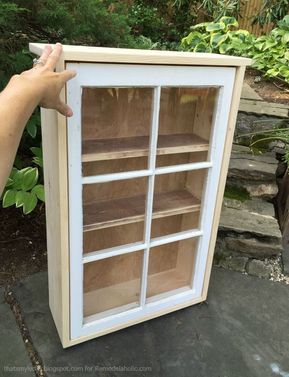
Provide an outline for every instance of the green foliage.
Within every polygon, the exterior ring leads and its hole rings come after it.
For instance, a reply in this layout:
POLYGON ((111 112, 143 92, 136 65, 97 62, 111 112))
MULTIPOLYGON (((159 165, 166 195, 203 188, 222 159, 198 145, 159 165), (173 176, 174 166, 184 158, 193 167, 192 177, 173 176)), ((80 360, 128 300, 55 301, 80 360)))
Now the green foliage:
POLYGON ((206 22, 193 26, 191 32, 181 40, 182 49, 197 52, 211 52, 234 55, 252 58, 253 62, 252 67, 264 72, 264 75, 268 77, 276 77, 289 83, 289 72, 288 68, 289 58, 289 16, 285 16, 282 20, 278 22, 278 27, 274 29, 266 36, 256 37, 245 30, 237 29, 238 23, 234 17, 222 16, 218 22, 206 22))
POLYGON ((44 201, 44 188, 42 184, 38 184, 39 173, 37 168, 27 167, 20 170, 14 167, 6 184, 2 199, 2 204, 3 208, 5 208, 14 205, 18 208, 22 207, 24 214, 28 214, 34 210, 37 204, 38 200, 44 201))
POLYGON ((289 167, 289 127, 283 128, 274 127, 273 129, 265 131, 256 132, 252 134, 252 141, 250 145, 251 149, 253 150, 257 148, 258 151, 258 146, 267 143, 274 141, 280 141, 285 144, 284 145, 285 154, 284 155, 284 163, 285 161, 289 167))
POLYGON ((201 4, 202 8, 204 11, 207 18, 208 19, 214 20, 215 22, 220 20, 223 16, 233 16, 237 17, 240 13, 240 9, 241 5, 243 2, 239 0, 203 0, 201 4))
MULTIPOLYGON (((261 154, 266 151, 268 151, 269 145, 272 142, 277 141, 281 141, 284 146, 284 157, 283 159, 289 167, 289 119, 285 119, 275 124, 273 128, 265 130, 261 130, 243 134, 237 137, 239 143, 244 137, 249 139, 249 146, 254 154, 261 154)), ((259 121, 254 121, 255 126, 258 126, 259 121)), ((271 123, 271 120, 268 120, 268 123, 271 123)), ((260 122, 264 123, 264 119, 260 122)))
POLYGON ((128 17, 132 32, 135 37, 142 35, 156 43, 158 48, 165 49, 163 48, 175 49, 179 49, 179 40, 183 34, 187 31, 192 23, 194 23, 197 17, 197 9, 198 1, 186 0, 173 1, 163 0, 157 0, 153 2, 149 0, 134 0, 128 11, 128 17))
POLYGON ((267 23, 272 23, 276 24, 277 22, 283 18, 288 14, 289 6, 289 1, 287 0, 263 0, 263 3, 261 8, 257 14, 253 19, 253 24, 260 23, 258 24, 263 25, 267 23))

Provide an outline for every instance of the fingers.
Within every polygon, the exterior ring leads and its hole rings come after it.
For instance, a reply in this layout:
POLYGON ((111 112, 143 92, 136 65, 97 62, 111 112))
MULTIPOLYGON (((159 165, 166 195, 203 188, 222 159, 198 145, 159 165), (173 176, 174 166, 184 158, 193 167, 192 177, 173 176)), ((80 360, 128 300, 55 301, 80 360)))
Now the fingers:
POLYGON ((62 52, 62 46, 60 43, 56 43, 53 50, 49 55, 46 62, 45 67, 52 70, 52 71, 54 70, 62 52))
POLYGON ((56 108, 57 111, 61 113, 61 114, 65 116, 70 117, 73 115, 73 111, 72 110, 68 105, 63 102, 59 102, 59 103, 56 108))
POLYGON ((48 58, 52 51, 52 47, 50 45, 46 45, 43 51, 41 57, 40 55, 40 60, 45 64, 48 58))
POLYGON ((59 76, 63 84, 64 84, 71 79, 75 77, 77 73, 75 72, 77 71, 71 70, 66 70, 59 73, 59 76))

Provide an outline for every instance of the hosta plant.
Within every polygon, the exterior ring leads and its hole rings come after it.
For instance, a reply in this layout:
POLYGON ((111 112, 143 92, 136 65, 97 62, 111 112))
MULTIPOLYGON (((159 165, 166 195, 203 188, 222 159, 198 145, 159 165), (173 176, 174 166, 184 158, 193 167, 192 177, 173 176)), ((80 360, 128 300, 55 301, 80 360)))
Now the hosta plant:
POLYGON ((34 210, 39 200, 44 202, 44 189, 43 185, 38 183, 39 176, 38 167, 27 167, 20 170, 14 167, 6 184, 2 199, 2 204, 3 208, 5 208, 14 205, 18 208, 18 207, 22 207, 24 214, 28 214, 34 210))
POLYGON ((224 16, 217 22, 206 22, 198 24, 192 27, 192 31, 185 37, 181 40, 181 45, 184 50, 196 52, 210 52, 248 57, 253 59, 252 67, 262 71, 266 77, 276 77, 288 83, 289 83, 289 15, 288 15, 278 22, 278 26, 265 36, 257 37, 245 30, 239 29, 237 20, 233 17, 224 16))

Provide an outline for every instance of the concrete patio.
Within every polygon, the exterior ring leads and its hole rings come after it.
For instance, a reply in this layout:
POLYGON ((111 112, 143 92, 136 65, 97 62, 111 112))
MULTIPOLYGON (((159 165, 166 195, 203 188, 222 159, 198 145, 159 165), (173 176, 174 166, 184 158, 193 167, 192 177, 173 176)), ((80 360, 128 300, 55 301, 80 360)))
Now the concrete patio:
MULTIPOLYGON (((33 275, 14 287, 12 292, 19 304, 35 350, 43 366, 39 366, 38 375, 55 376, 65 375, 74 376, 94 375, 101 376, 140 376, 193 377, 263 377, 276 376, 289 377, 289 286, 227 270, 215 268, 212 275, 208 299, 205 303, 176 312, 73 347, 63 350, 48 308, 47 273, 40 273, 33 275)), ((1 376, 33 375, 32 365, 29 361, 21 335, 9 306, 1 300, 0 311, 1 318, 0 331, 0 344, 1 376)))

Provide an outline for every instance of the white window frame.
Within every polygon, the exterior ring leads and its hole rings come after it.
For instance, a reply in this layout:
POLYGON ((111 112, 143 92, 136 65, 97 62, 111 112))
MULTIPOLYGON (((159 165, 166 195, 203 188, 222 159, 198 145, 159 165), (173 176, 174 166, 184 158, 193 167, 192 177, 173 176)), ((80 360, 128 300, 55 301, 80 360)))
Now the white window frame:
POLYGON ((141 320, 145 317, 182 303, 196 299, 201 296, 203 284, 213 218, 226 134, 236 68, 230 67, 203 67, 113 64, 91 63, 67 63, 66 68, 76 70, 78 76, 67 83, 67 101, 75 113, 67 122, 68 140, 69 218, 70 246, 70 302, 71 340, 102 331, 126 322, 141 320), (149 160, 148 169, 144 170, 107 174, 96 176, 82 177, 81 140, 81 96, 83 87, 149 87, 154 88, 154 103, 151 130, 149 160), (156 168, 156 156, 160 94, 161 86, 184 87, 219 87, 219 93, 213 121, 209 155, 209 161, 181 165, 156 168), (132 244, 89 253, 83 257, 83 233, 82 188, 83 184, 112 181, 122 179, 132 179, 139 177, 148 177, 148 184, 144 241, 132 244), (143 267, 141 278, 140 305, 136 308, 127 307, 125 311, 121 312, 112 310, 106 318, 96 315, 83 319, 83 265, 101 259, 140 250, 144 250, 143 267), (152 216, 154 181, 155 175, 185 171, 197 169, 207 169, 206 187, 203 194, 200 230, 195 229, 150 240, 150 232, 152 216), (199 237, 195 269, 191 289, 181 289, 169 294, 160 295, 155 299, 146 300, 146 292, 149 251, 150 247, 189 238, 199 237))

